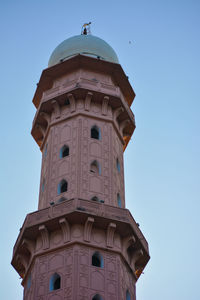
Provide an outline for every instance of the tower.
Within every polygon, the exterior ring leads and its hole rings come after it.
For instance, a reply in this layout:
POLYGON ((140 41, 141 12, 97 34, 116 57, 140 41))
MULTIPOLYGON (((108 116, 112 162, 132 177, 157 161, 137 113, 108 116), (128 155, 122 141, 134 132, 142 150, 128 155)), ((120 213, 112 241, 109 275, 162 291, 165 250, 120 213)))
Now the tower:
POLYGON ((37 110, 33 121, 32 135, 42 152, 42 163, 38 210, 27 215, 16 242, 13 251, 12 264, 22 278, 25 300, 59 300, 63 299, 72 300, 108 300, 112 299, 121 300, 136 299, 135 284, 149 259, 148 244, 130 212, 125 207, 123 153, 135 128, 135 121, 134 116, 130 108, 135 96, 134 92, 123 70, 113 49, 104 40, 88 34, 87 27, 83 34, 68 39, 61 43, 53 52, 50 58, 48 68, 43 71, 34 96, 33 102, 37 110))

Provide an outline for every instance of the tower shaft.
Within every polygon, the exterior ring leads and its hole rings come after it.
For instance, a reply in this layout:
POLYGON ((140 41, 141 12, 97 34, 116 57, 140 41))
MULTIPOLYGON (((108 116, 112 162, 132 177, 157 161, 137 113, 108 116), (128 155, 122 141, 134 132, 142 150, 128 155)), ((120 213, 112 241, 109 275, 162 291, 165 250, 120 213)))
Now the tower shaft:
POLYGON ((24 288, 24 300, 39 300, 48 299, 55 300, 63 299, 84 300, 135 299, 135 284, 149 259, 148 245, 145 239, 132 216, 125 206, 123 153, 135 128, 135 119, 130 107, 135 95, 120 65, 101 60, 83 55, 77 55, 43 71, 33 101, 37 109, 32 128, 32 134, 42 152, 42 163, 38 211, 27 215, 14 248, 12 263, 14 267, 23 279, 22 284, 24 288))

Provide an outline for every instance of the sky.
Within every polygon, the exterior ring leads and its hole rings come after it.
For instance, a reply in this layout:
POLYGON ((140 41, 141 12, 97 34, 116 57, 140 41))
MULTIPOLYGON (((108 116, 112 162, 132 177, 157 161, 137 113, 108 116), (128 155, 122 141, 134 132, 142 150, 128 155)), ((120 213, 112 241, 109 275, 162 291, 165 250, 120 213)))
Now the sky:
POLYGON ((27 213, 37 210, 41 162, 41 153, 30 133, 35 111, 32 100, 42 70, 47 67, 49 57, 57 45, 65 39, 80 33, 82 24, 91 21, 92 34, 102 38, 110 44, 116 52, 123 67, 136 94, 132 107, 136 120, 136 130, 124 154, 125 172, 126 205, 138 223, 149 244, 151 259, 137 283, 137 300, 200 300, 200 262, 198 252, 200 245, 200 185, 199 181, 200 159, 199 119, 200 111, 200 32, 200 0, 162 0, 86 1, 42 0, 26 1, 2 0, 0 4, 0 52, 1 62, 0 81, 1 85, 0 96, 1 109, 0 128, 1 153, 0 162, 1 215, 0 222, 1 230, 0 255, 0 299, 13 300, 22 300, 23 290, 19 276, 10 264, 14 244, 27 213))

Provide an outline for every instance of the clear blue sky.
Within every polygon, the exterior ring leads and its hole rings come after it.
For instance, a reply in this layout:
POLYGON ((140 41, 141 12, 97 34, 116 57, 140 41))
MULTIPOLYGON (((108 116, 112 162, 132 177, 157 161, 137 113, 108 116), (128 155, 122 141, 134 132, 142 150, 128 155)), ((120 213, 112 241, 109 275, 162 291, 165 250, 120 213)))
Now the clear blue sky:
POLYGON ((83 23, 92 21, 92 33, 104 39, 114 48, 125 71, 136 93, 136 97, 132 106, 136 119, 136 130, 125 154, 126 203, 147 239, 150 247, 151 260, 137 283, 137 300, 200 300, 199 280, 200 276, 200 262, 199 258, 200 236, 199 232, 200 224, 200 186, 199 182, 200 158, 199 120, 200 110, 200 0, 187 0, 151 1, 147 0, 111 1, 73 1, 51 0, 19 1, 3 0, 0 5, 0 35, 1 39, 0 52, 1 61, 0 80, 1 85, 0 94, 1 103, 0 134, 1 147, 0 164, 1 216, 0 220, 1 230, 0 257, 0 299, 21 300, 23 291, 19 277, 10 264, 14 244, 26 214, 37 209, 40 173, 41 154, 30 134, 31 126, 35 111, 32 100, 36 86, 42 71, 47 65, 51 53, 58 44, 68 37, 79 34, 83 23))

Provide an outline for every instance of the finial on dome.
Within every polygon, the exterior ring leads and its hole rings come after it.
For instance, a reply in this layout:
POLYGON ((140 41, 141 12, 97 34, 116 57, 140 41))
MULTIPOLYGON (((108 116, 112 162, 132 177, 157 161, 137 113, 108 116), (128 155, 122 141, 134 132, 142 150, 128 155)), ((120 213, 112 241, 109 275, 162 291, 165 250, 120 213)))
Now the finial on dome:
POLYGON ((91 22, 87 23, 85 23, 82 27, 81 31, 81 35, 86 35, 91 34, 90 26, 91 22))

